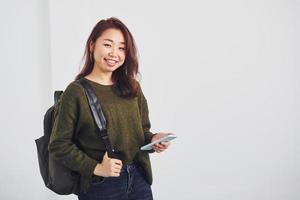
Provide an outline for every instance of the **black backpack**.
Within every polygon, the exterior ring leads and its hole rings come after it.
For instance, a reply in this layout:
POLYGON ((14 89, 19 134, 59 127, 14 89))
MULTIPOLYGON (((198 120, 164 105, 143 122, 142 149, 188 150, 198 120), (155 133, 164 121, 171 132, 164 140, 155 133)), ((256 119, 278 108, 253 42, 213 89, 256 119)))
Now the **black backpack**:
MULTIPOLYGON (((48 147, 51 134, 54 122, 57 115, 60 102, 63 91, 55 91, 54 96, 54 105, 49 108, 44 116, 44 135, 36 140, 35 141, 37 148, 38 157, 40 172, 46 187, 58 194, 64 195, 73 194, 78 194, 80 190, 80 177, 79 173, 68 168, 53 159, 49 154, 48 147)), ((90 86, 88 82, 83 79, 77 80, 83 87, 88 100, 91 111, 99 131, 100 137, 104 143, 109 157, 114 158, 116 157, 110 145, 109 139, 107 133, 106 125, 106 121, 100 105, 94 92, 92 87, 90 86)))

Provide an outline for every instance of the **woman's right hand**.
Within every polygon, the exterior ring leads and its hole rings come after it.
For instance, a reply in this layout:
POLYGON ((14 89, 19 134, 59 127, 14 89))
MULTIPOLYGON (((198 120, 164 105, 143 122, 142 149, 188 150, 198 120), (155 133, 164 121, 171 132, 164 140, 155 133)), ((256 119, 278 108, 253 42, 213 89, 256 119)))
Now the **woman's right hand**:
POLYGON ((107 177, 116 177, 120 176, 120 174, 122 166, 122 161, 118 159, 109 158, 107 152, 105 152, 105 154, 103 158, 102 162, 97 164, 94 170, 94 174, 98 176, 107 177))

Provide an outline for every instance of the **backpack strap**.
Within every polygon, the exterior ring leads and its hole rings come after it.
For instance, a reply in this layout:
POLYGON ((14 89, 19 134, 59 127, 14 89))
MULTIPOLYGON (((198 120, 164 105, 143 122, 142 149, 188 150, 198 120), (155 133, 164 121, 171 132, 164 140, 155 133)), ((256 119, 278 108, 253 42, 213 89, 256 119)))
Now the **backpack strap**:
POLYGON ((58 90, 54 92, 54 103, 56 104, 58 101, 61 95, 62 93, 63 95, 63 91, 58 91, 58 90))
POLYGON ((104 144, 109 157, 112 158, 116 158, 114 151, 111 146, 108 135, 106 125, 106 120, 105 118, 99 102, 98 101, 97 97, 93 89, 89 83, 84 79, 77 80, 83 87, 88 100, 89 106, 91 110, 94 120, 98 128, 100 134, 100 138, 101 138, 104 144))

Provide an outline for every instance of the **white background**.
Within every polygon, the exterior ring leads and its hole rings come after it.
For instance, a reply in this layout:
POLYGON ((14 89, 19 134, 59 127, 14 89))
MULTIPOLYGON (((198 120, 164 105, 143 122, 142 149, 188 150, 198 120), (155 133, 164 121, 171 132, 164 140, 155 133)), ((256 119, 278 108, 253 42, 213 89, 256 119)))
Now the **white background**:
POLYGON ((0 12, 1 98, 0 181, 0 199, 7 200, 76 199, 75 195, 65 196, 58 196, 45 188, 39 173, 36 149, 34 140, 43 134, 42 120, 46 109, 53 104, 53 91, 59 89, 64 89, 74 78, 80 69, 85 43, 94 25, 101 19, 113 16, 120 18, 130 29, 135 38, 139 51, 141 78, 141 84, 148 101, 153 132, 160 131, 170 131, 176 133, 178 137, 166 153, 151 155, 154 175, 153 191, 155 199, 162 200, 296 200, 300 199, 300 122, 300 38, 300 2, 295 0, 256 0, 170 1, 155 1, 45 0, 0 0, 0 12))

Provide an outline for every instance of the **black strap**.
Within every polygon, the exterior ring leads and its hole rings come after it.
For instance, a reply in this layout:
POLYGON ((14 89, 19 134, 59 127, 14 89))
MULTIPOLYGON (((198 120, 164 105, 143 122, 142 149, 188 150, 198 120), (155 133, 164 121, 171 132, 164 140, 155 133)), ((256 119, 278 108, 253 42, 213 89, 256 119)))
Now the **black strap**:
POLYGON ((55 105, 57 103, 60 97, 63 92, 64 91, 55 91, 54 95, 54 99, 55 105))
POLYGON ((100 135, 100 137, 102 140, 104 144, 109 157, 112 158, 116 158, 114 151, 111 146, 107 132, 106 124, 106 120, 105 118, 99 102, 93 89, 89 83, 84 79, 77 80, 83 87, 85 91, 92 114, 99 131, 100 135))

